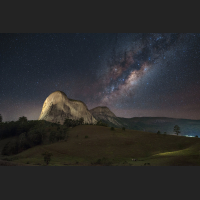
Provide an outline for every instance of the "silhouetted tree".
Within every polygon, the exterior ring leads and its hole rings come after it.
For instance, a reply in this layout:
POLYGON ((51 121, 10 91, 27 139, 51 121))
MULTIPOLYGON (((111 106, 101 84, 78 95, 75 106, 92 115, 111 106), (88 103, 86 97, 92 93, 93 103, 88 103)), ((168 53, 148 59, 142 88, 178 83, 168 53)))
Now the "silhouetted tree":
POLYGON ((47 165, 48 165, 51 159, 51 156, 54 154, 47 152, 46 152, 42 154, 44 157, 44 163, 45 161, 47 165))
POLYGON ((27 122, 27 117, 23 116, 21 118, 20 116, 18 120, 21 124, 25 124, 23 123, 27 122))
POLYGON ((79 120, 79 123, 82 124, 83 124, 84 120, 84 118, 82 116, 79 120))
POLYGON ((174 131, 177 135, 182 132, 180 132, 180 127, 177 125, 175 125, 174 127, 174 131))
POLYGON ((0 124, 2 121, 2 115, 0 113, 0 124))
POLYGON ((56 132, 54 131, 52 131, 49 136, 49 141, 53 143, 56 139, 56 132))
POLYGON ((161 134, 160 130, 159 132, 158 130, 157 134, 161 134))

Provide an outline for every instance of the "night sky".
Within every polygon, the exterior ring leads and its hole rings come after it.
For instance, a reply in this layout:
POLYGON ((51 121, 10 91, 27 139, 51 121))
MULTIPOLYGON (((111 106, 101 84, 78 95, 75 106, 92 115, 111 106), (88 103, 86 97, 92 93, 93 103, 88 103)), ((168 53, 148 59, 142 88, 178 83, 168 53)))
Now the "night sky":
POLYGON ((45 99, 53 92, 57 90, 63 91, 69 98, 83 101, 89 109, 99 106, 106 106, 119 117, 166 117, 196 119, 200 119, 200 34, 194 33, 56 33, 52 34, 46 33, 32 34, 30 33, 12 34, 2 33, 0 35, 0 113, 5 121, 17 120, 20 116, 25 116, 30 120, 35 120, 39 117, 45 99))

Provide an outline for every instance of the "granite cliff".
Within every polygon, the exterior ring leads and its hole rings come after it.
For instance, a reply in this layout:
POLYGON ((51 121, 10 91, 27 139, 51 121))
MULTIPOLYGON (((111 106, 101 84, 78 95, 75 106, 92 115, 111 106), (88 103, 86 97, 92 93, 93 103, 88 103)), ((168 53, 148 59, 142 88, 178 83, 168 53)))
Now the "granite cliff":
POLYGON ((99 106, 94 108, 90 110, 89 110, 92 115, 99 121, 100 120, 108 124, 109 125, 116 125, 117 127, 121 127, 122 125, 118 120, 118 119, 114 113, 110 111, 110 109, 108 107, 104 106, 99 106))
POLYGON ((69 99, 65 93, 61 91, 56 91, 52 93, 51 93, 46 99, 43 105, 41 113, 38 120, 44 120, 56 123, 60 122, 60 124, 63 124, 65 119, 67 118, 76 120, 82 117, 83 117, 84 121, 84 123, 90 123, 95 124, 97 121, 88 110, 87 106, 82 102, 77 100, 69 99))

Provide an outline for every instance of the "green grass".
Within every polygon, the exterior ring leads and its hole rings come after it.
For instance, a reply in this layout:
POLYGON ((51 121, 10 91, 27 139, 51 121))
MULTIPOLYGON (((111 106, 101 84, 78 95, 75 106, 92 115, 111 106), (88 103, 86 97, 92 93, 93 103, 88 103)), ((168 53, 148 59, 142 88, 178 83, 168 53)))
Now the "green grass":
MULTIPOLYGON (((151 166, 165 166, 188 165, 200 165, 200 138, 192 138, 181 136, 166 135, 140 131, 128 130, 124 131, 120 128, 115 128, 115 131, 111 131, 109 127, 84 125, 80 125, 69 130, 69 137, 67 141, 61 141, 51 144, 47 144, 36 146, 13 156, 2 156, 1 154, 0 160, 8 158, 14 163, 25 165, 46 165, 41 154, 47 151, 52 153, 53 155, 49 164, 51 166, 86 166, 97 165, 126 166, 144 166, 144 163, 150 163, 151 166), (132 161, 132 158, 136 158, 138 161, 132 161), (84 136, 88 136, 87 140, 84 136)), ((3 139, 0 142, 0 149, 2 149, 2 145, 6 143, 3 139)))

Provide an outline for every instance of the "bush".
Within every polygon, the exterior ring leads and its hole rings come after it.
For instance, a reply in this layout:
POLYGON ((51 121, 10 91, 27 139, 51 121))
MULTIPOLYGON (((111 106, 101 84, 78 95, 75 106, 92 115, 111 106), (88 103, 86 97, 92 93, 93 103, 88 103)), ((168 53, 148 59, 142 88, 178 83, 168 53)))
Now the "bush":
POLYGON ((43 140, 42 134, 42 130, 36 129, 31 129, 33 130, 29 131, 28 136, 29 142, 30 142, 32 146, 34 146, 42 144, 43 140))
POLYGON ((84 120, 82 116, 80 119, 76 120, 66 118, 64 122, 64 125, 68 127, 73 127, 83 124, 84 120))
POLYGON ((100 121, 97 122, 96 125, 101 126, 109 127, 108 126, 108 125, 100 120, 100 121))
POLYGON ((109 128, 112 130, 115 130, 114 127, 109 128))
POLYGON ((194 136, 198 138, 198 135, 194 136))
POLYGON ((101 159, 96 160, 98 161, 92 162, 90 163, 93 165, 101 165, 108 166, 112 164, 113 163, 106 158, 104 157, 101 159))
POLYGON ((13 155, 19 153, 19 141, 16 139, 14 139, 14 140, 7 143, 6 144, 2 150, 2 155, 8 155, 6 156, 13 155))
POLYGON ((123 128, 121 129, 125 131, 125 127, 121 127, 123 128))
POLYGON ((158 130, 157 134, 161 134, 160 130, 159 132, 158 130))
POLYGON ((55 131, 51 131, 51 133, 49 135, 49 140, 52 144, 56 139, 56 132, 55 131))
POLYGON ((86 138, 88 138, 87 134, 85 137, 86 138))
POLYGON ((48 165, 51 159, 51 156, 54 154, 47 152, 46 152, 42 154, 44 157, 44 162, 48 165))

